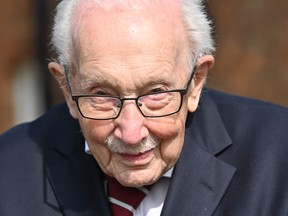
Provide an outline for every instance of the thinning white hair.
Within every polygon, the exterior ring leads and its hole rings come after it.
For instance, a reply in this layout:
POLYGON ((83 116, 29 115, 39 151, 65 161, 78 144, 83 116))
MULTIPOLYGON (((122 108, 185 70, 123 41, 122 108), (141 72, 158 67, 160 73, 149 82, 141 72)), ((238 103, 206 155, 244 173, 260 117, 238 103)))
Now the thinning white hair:
MULTIPOLYGON (((115 3, 126 5, 136 10, 141 9, 145 5, 151 5, 156 0, 62 0, 57 6, 55 15, 51 41, 51 44, 55 50, 58 57, 57 59, 61 65, 68 65, 71 61, 74 49, 73 42, 73 22, 76 9, 85 1, 89 1, 102 8, 109 7, 115 3)), ((189 42, 189 56, 187 56, 189 66, 192 66, 197 58, 202 55, 209 54, 213 54, 215 50, 212 34, 211 22, 208 18, 203 4, 203 0, 179 0, 182 10, 182 18, 184 26, 186 30, 189 42)))

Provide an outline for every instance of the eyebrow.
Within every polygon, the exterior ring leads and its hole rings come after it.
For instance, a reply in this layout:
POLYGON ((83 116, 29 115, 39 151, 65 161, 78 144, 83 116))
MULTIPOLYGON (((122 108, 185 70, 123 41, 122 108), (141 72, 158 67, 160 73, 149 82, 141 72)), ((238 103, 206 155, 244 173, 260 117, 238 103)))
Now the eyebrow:
POLYGON ((103 76, 96 76, 98 75, 94 76, 96 75, 90 76, 86 76, 80 75, 80 83, 81 87, 91 86, 91 84, 99 83, 103 83, 104 81, 104 80, 103 76))
MULTIPOLYGON (((110 88, 117 89, 117 79, 112 77, 108 77, 100 73, 95 73, 91 74, 88 73, 84 74, 80 74, 79 79, 80 77, 79 83, 79 87, 74 90, 78 89, 77 90, 77 94, 87 94, 90 92, 91 88, 96 86, 101 87, 106 87, 110 88), (112 80, 116 80, 113 83, 112 80)), ((147 87, 155 85, 162 84, 169 86, 176 89, 177 85, 178 77, 176 77, 176 80, 171 80, 167 79, 167 75, 163 77, 163 73, 161 74, 156 75, 158 76, 153 76, 148 80, 144 83, 142 83, 142 88, 141 86, 139 87, 143 90, 147 87)))
POLYGON ((95 75, 91 76, 84 75, 86 76, 80 75, 80 88, 82 88, 78 90, 83 91, 82 93, 84 93, 88 92, 91 87, 97 85, 102 85, 107 83, 107 79, 102 76, 95 75))

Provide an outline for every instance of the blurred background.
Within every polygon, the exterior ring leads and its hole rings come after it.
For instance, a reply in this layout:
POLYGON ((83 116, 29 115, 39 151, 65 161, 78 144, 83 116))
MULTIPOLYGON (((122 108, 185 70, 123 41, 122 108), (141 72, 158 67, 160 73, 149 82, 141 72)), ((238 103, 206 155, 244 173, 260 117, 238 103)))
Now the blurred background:
MULTIPOLYGON (((209 14, 215 25, 214 36, 217 44, 216 63, 214 68, 209 75, 208 86, 234 94, 255 98, 276 103, 288 107, 288 0, 209 0, 207 4, 209 14)), ((52 16, 57 0, 0 0, 1 4, 0 11, 0 133, 14 125, 26 121, 31 121, 59 102, 64 101, 56 83, 47 70, 47 64, 51 55, 48 44, 52 16)))

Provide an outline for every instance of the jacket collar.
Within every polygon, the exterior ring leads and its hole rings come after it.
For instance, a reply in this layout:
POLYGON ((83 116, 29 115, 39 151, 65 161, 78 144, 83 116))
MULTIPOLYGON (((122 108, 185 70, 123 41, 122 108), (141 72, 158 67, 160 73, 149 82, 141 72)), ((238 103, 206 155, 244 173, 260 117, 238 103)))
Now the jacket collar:
POLYGON ((209 94, 209 90, 203 90, 202 96, 199 105, 198 110, 193 114, 189 114, 187 118, 185 134, 186 140, 192 141, 196 144, 204 149, 209 153, 213 155, 217 155, 219 153, 232 145, 232 141, 223 123, 217 107, 215 103, 209 94))
POLYGON ((72 119, 66 106, 64 106, 57 109, 52 111, 54 115, 48 114, 45 126, 47 137, 41 142, 45 144, 44 150, 45 176, 50 184, 44 184, 45 190, 46 190, 44 199, 49 201, 49 196, 51 196, 51 188, 57 199, 61 211, 67 216, 110 216, 110 211, 102 181, 103 183, 103 177, 102 172, 92 155, 85 154, 84 139, 77 121, 72 119), (58 125, 55 125, 54 121, 58 121, 58 125))
POLYGON ((189 114, 187 119, 184 146, 179 159, 175 167, 173 177, 171 180, 165 203, 163 208, 162 215, 169 216, 177 215, 181 216, 192 215, 205 215, 209 216, 213 214, 230 183, 235 173, 236 169, 230 165, 220 160, 215 156, 231 146, 232 142, 222 122, 216 106, 214 102, 206 92, 202 97, 199 109, 193 114, 189 114))

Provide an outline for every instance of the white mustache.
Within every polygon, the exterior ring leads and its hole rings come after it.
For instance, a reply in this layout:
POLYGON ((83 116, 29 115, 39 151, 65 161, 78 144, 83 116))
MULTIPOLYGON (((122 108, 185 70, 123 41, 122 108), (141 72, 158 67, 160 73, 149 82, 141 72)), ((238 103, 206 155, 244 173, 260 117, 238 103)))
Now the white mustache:
POLYGON ((153 149, 159 145, 160 141, 161 140, 157 137, 153 135, 149 135, 146 139, 143 140, 138 144, 134 146, 130 145, 126 145, 124 142, 112 135, 108 137, 106 141, 108 149, 112 152, 124 154, 138 155, 137 154, 145 152, 150 150, 153 149))

